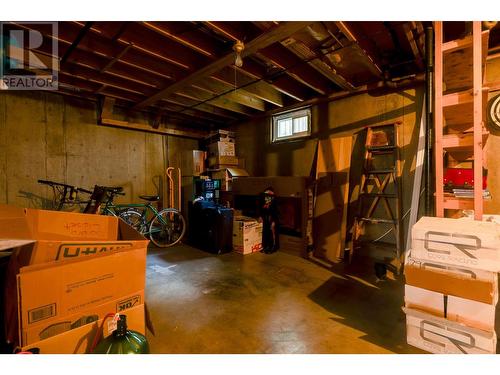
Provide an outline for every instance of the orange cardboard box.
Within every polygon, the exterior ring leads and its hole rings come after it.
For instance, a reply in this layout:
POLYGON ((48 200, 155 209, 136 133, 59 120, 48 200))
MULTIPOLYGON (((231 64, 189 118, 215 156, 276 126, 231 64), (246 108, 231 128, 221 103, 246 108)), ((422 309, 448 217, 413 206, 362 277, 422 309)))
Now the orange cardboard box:
POLYGON ((492 305, 496 305, 498 301, 498 274, 494 272, 450 265, 408 257, 404 271, 407 284, 436 292, 481 302, 492 305))
POLYGON ((124 222, 116 217, 34 209, 26 209, 5 205, 0 205, 0 239, 11 239, 37 240, 33 247, 25 246, 20 249, 20 256, 28 262, 22 266, 83 257, 101 255, 111 252, 147 247, 149 241, 124 222))
POLYGON ((40 323, 39 319, 29 322, 28 316, 31 310, 46 307, 35 314, 51 315, 48 319, 58 319, 122 297, 144 288, 145 276, 146 252, 149 241, 124 222, 115 217, 20 208, 7 205, 0 205, 0 232, 1 250, 8 250, 8 243, 14 251, 10 261, 6 295, 8 296, 5 308, 8 331, 7 340, 20 345, 21 332, 26 331, 29 325, 40 323), (51 302, 44 305, 42 299, 50 297, 51 302), (112 280, 121 280, 115 284, 112 280), (56 306, 56 311, 49 311, 56 306), (19 240, 28 242, 21 244, 19 240), (117 264, 115 259, 121 259, 117 264))
MULTIPOLYGON (((32 344, 23 346, 21 350, 26 350, 36 348, 40 349, 40 354, 82 354, 89 353, 96 334, 104 319, 100 319, 97 321, 71 330, 32 344)), ((145 335, 145 320, 144 303, 126 311, 128 330, 133 330, 145 335)), ((110 334, 107 330, 107 324, 104 324, 103 329, 103 338, 110 334)))
POLYGON ((138 291, 109 302, 99 305, 72 315, 61 316, 56 321, 52 320, 49 324, 42 320, 39 324, 33 324, 22 330, 21 337, 22 345, 28 345, 38 341, 47 339, 53 336, 75 329, 103 318, 109 313, 122 313, 127 314, 130 309, 144 303, 144 289, 138 291))
POLYGON ((46 325, 56 322, 64 317, 86 311, 130 294, 145 288, 146 248, 114 253, 108 255, 88 258, 84 261, 79 260, 58 262, 23 267, 17 278, 19 309, 19 319, 21 331, 27 330, 30 326, 42 322, 46 325))

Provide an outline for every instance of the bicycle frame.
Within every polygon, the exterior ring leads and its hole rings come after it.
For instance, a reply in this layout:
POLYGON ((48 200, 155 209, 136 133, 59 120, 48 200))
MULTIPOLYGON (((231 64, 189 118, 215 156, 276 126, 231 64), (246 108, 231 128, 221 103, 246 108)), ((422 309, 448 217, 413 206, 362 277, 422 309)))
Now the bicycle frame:
MULTIPOLYGON (((152 220, 157 216, 158 216, 159 212, 151 203, 137 203, 119 204, 115 204, 109 201, 101 211, 101 214, 105 215, 109 215, 113 216, 118 217, 118 212, 126 211, 127 209, 136 208, 142 209, 141 212, 141 224, 146 228, 148 228, 152 220), (147 218, 149 213, 151 214, 149 219, 147 218)), ((147 235, 150 234, 149 228, 147 229, 142 233, 147 235)))
POLYGON ((185 233, 186 227, 185 220, 178 209, 172 208, 167 208, 160 210, 153 206, 153 202, 148 200, 146 203, 136 203, 114 204, 113 200, 116 194, 124 195, 119 188, 113 188, 99 187, 106 191, 106 199, 104 199, 96 193, 96 201, 101 202, 98 207, 100 214, 119 217, 143 235, 148 237, 157 247, 166 247, 174 245, 181 240, 185 233), (157 233, 160 237, 155 237, 157 233))

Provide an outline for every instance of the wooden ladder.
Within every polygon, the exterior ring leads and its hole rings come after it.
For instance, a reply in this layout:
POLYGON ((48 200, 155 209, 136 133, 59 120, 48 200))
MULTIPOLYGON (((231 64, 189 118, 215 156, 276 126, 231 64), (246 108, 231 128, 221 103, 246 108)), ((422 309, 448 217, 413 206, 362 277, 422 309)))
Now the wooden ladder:
POLYGON ((487 104, 488 88, 483 87, 484 71, 488 46, 489 31, 481 31, 481 21, 472 21, 472 34, 461 39, 444 42, 444 28, 443 21, 434 22, 435 36, 435 98, 434 119, 435 133, 436 217, 445 217, 445 210, 474 210, 474 220, 482 220, 483 208, 483 144, 488 134, 484 127, 484 118, 487 104), (452 167, 464 162, 472 162, 473 166, 473 198, 456 197, 444 192, 444 167, 452 167))
POLYGON ((352 259, 353 253, 366 224, 378 224, 387 229, 387 225, 394 230, 396 250, 391 258, 396 259, 397 273, 402 262, 403 246, 402 205, 402 199, 400 179, 401 175, 399 150, 400 146, 398 131, 400 122, 370 126, 366 128, 366 137, 363 168, 360 185, 357 214, 354 218, 354 222, 348 249, 350 262, 352 259), (386 216, 381 218, 374 217, 377 207, 382 202, 386 216), (375 139, 382 133, 386 134, 387 142, 381 143, 375 139), (369 189, 369 181, 373 182, 373 189, 369 189), (375 155, 379 160, 375 161, 375 155), (381 165, 384 163, 382 167, 374 165, 381 165))

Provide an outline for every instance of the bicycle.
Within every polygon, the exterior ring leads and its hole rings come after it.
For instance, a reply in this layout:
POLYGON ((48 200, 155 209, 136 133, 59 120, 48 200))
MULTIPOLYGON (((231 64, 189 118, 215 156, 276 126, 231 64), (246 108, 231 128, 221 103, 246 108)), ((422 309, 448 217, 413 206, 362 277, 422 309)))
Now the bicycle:
POLYGON ((115 195, 124 195, 121 188, 96 186, 95 191, 101 189, 105 192, 105 200, 104 205, 101 209, 101 214, 106 215, 118 216, 134 228, 143 235, 148 237, 157 247, 170 247, 180 242, 185 234, 186 230, 186 225, 185 220, 181 213, 177 210, 172 208, 166 208, 159 211, 153 206, 153 202, 159 201, 161 197, 157 196, 142 195, 138 197, 148 203, 141 203, 116 204, 113 202, 115 195))
POLYGON ((83 193, 91 195, 92 191, 74 186, 62 183, 52 181, 48 180, 42 180, 40 179, 36 181, 41 184, 47 185, 51 187, 53 191, 53 200, 52 204, 55 210, 59 211, 63 209, 64 205, 69 205, 72 207, 76 205, 87 204, 88 201, 79 199, 79 193, 83 193))

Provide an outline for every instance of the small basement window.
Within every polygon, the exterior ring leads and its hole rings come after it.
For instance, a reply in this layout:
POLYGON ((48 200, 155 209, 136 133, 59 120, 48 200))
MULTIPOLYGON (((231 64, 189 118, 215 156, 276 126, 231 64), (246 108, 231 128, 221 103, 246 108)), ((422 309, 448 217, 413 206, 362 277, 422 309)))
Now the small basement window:
POLYGON ((311 112, 310 108, 290 112, 282 113, 272 117, 272 141, 276 142, 301 138, 309 136, 311 132, 311 112))

